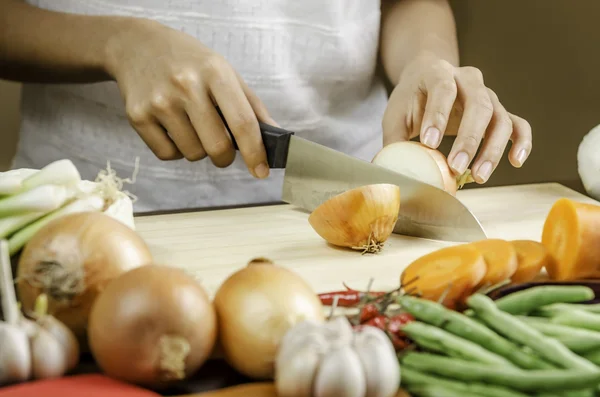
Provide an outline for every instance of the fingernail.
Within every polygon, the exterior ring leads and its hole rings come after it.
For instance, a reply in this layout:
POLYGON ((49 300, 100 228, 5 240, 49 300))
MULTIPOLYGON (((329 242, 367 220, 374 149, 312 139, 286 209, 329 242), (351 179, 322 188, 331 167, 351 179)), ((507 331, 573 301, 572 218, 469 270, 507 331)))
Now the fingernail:
POLYGON ((486 182, 490 176, 492 172, 492 163, 489 161, 485 161, 479 168, 477 175, 483 182, 486 182))
POLYGON ((269 174, 269 170, 268 166, 264 163, 260 163, 254 170, 255 174, 258 178, 266 178, 269 174))
POLYGON ((522 166, 525 161, 527 157, 527 152, 525 149, 521 149, 518 153, 516 157, 517 162, 520 168, 521 165, 522 166))
POLYGON ((469 159, 468 154, 464 152, 459 152, 455 157, 453 161, 451 166, 454 171, 459 174, 461 174, 465 172, 468 165, 469 159))
POLYGON ((422 143, 432 148, 437 148, 441 136, 440 132, 437 128, 433 127, 429 127, 424 134, 422 143))

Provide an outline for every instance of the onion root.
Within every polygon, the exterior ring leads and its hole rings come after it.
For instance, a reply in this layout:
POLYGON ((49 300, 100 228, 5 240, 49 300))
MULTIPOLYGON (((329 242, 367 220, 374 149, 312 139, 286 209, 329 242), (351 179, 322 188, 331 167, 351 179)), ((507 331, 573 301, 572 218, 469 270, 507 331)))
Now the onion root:
POLYGON ((185 362, 190 352, 191 348, 189 342, 184 337, 172 335, 162 335, 159 341, 160 357, 159 367, 161 372, 161 381, 183 380, 186 375, 186 370, 185 362))

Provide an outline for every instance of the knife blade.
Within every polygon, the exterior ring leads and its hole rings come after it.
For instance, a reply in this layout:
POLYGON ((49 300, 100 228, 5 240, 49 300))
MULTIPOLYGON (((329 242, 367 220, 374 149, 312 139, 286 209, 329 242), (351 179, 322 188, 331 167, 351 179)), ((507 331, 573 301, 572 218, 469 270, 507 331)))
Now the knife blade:
MULTIPOLYGON (((393 233, 428 239, 458 242, 471 242, 486 238, 486 234, 479 220, 459 199, 443 190, 410 177, 296 136, 290 131, 259 122, 261 133, 266 151, 269 168, 285 168, 282 195, 282 200, 310 212, 330 198, 351 189, 370 184, 385 183, 395 184, 400 187, 401 195, 400 213, 393 233)), ((231 135, 234 147, 239 150, 235 138, 231 135)))

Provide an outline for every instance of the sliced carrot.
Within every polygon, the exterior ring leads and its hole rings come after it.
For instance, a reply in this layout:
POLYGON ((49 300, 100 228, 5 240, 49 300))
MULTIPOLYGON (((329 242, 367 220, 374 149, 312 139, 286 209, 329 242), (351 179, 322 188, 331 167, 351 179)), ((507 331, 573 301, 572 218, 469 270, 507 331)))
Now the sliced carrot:
POLYGON ((543 227, 542 242, 552 255, 553 259, 546 267, 549 277, 554 280, 561 281, 600 277, 600 206, 592 204, 577 202, 567 198, 561 198, 554 203, 547 216, 543 227))
POLYGON ((547 267, 552 260, 552 256, 546 247, 542 243, 532 240, 514 240, 510 242, 512 244, 516 251, 518 259, 518 266, 516 271, 511 278, 511 282, 516 283, 525 283, 533 280, 539 275, 542 268, 547 267))
POLYGON ((518 262, 516 250, 510 242, 502 239, 486 239, 472 243, 477 249, 481 251, 487 266, 487 270, 485 275, 477 287, 490 287, 506 280, 510 279, 517 269, 518 262))
POLYGON ((461 244, 440 249, 416 259, 404 270, 400 278, 401 283, 406 286, 406 290, 413 291, 426 299, 437 301, 444 297, 441 303, 450 308, 454 308, 470 296, 486 274, 487 266, 482 254, 473 244, 461 244))

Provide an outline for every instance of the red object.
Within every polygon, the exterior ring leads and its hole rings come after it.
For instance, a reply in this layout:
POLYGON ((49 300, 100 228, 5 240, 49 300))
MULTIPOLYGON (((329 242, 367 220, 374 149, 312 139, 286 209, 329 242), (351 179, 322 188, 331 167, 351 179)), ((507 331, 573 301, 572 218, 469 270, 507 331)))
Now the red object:
POLYGON ((87 374, 83 375, 66 376, 61 378, 40 380, 22 383, 0 388, 0 397, 160 397, 160 395, 152 391, 110 378, 104 375, 98 374, 87 374))
POLYGON ((379 297, 386 294, 383 292, 369 292, 368 294, 364 292, 349 289, 344 291, 336 291, 332 292, 322 293, 318 295, 323 305, 329 306, 333 305, 336 295, 338 298, 337 306, 344 307, 352 307, 359 303, 366 294, 370 298, 374 298, 379 297))
POLYGON ((380 311, 379 310, 375 304, 371 303, 367 304, 361 309, 360 314, 360 322, 361 324, 366 322, 367 321, 372 319, 377 316, 381 315, 380 311))
POLYGON ((407 313, 400 313, 390 318, 390 321, 388 326, 388 330, 395 334, 405 335, 401 331, 402 326, 406 324, 415 320, 411 314, 407 313))
POLYGON ((364 325, 368 325, 376 327, 381 329, 385 331, 387 330, 387 324, 388 320, 387 316, 381 314, 374 317, 363 323, 364 325))

